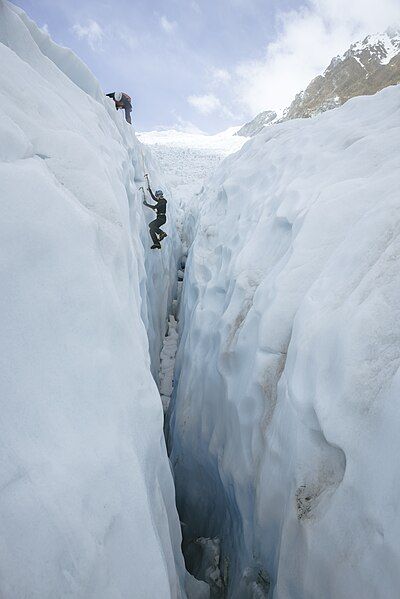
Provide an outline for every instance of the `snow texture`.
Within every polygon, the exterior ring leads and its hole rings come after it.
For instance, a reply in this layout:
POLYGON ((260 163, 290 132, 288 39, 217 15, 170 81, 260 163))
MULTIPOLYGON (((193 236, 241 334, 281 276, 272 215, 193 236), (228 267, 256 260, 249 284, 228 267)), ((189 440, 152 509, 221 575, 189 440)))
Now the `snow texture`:
MULTIPOLYGON (((86 67, 70 50, 58 46, 19 9, 0 0, 0 99, 1 301, 0 535, 0 596, 9 599, 102 598, 107 599, 187 597, 183 588, 185 573, 180 548, 181 533, 174 502, 174 488, 163 437, 163 412, 156 384, 150 372, 150 353, 153 372, 157 375, 169 304, 177 292, 169 271, 175 272, 181 249, 173 223, 174 206, 169 203, 168 235, 161 252, 151 252, 147 224, 154 214, 143 206, 138 186, 143 183, 143 170, 148 171, 155 186, 163 183, 153 160, 86 67)), ((192 579, 193 597, 199 588, 192 579)))
POLYGON ((396 597, 400 586, 400 514, 397 503, 400 494, 399 377, 400 347, 400 154, 400 85, 373 96, 353 99, 340 108, 309 120, 295 120, 268 128, 221 164, 186 222, 192 241, 187 261, 180 316, 181 339, 177 357, 174 397, 170 409, 169 436, 181 519, 186 523, 186 541, 200 537, 221 539, 221 559, 229 562, 223 579, 231 599, 243 599, 268 596, 277 599, 334 599, 396 597))
POLYGON ((175 358, 178 345, 178 340, 177 323, 173 315, 169 315, 168 331, 164 339, 163 347, 160 356, 159 390, 165 413, 168 409, 173 390, 173 377, 175 362, 175 358))

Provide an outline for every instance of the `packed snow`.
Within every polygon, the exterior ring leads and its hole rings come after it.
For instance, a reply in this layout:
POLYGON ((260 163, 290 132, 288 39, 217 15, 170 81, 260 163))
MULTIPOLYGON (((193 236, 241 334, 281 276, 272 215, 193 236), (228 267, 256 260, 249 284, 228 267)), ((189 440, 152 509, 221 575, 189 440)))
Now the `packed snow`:
POLYGON ((177 322, 174 315, 170 315, 168 321, 168 330, 164 339, 163 347, 160 356, 159 389, 163 406, 164 412, 167 412, 174 387, 174 374, 175 360, 178 344, 178 340, 179 336, 177 330, 177 322))
POLYGON ((221 573, 226 595, 231 599, 263 598, 296 599, 397 597, 400 586, 399 454, 400 270, 400 110, 400 85, 370 97, 355 98, 338 109, 309 120, 296 120, 269 127, 222 163, 187 216, 186 229, 192 243, 188 256, 180 313, 180 339, 175 376, 175 389, 169 412, 169 442, 189 565, 206 580, 211 565, 221 573), (221 548, 209 564, 191 558, 203 539, 221 548))
MULTIPOLYGON (((169 203, 168 235, 161 253, 151 252, 147 224, 154 214, 143 207, 138 187, 143 184, 143 171, 148 171, 155 187, 164 184, 154 160, 104 94, 86 66, 70 51, 54 44, 19 8, 0 0, 0 196, 2 201, 1 236, 1 368, 0 573, 0 596, 9 599, 75 599, 186 598, 184 561, 180 549, 181 533, 174 500, 174 487, 163 437, 163 411, 155 380, 159 369, 159 357, 172 298, 177 295, 174 276, 181 250, 174 224, 174 203, 169 203)), ((207 595, 206 586, 188 578, 193 597, 207 595)))

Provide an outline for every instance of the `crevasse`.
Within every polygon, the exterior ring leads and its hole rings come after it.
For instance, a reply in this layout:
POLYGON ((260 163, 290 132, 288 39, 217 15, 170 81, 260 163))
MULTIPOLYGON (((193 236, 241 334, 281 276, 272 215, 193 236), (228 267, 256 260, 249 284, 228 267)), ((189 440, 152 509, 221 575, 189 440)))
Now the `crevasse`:
MULTIPOLYGON (((209 583, 212 597, 294 599, 396 597, 399 589, 398 435, 399 355, 399 86, 368 98, 360 98, 312 120, 283 123, 261 133, 222 164, 186 217, 184 234, 190 243, 179 313, 179 345, 166 427, 187 565, 192 572, 209 583)), ((162 406, 156 382, 167 398, 171 388, 171 364, 160 364, 160 352, 177 286, 176 274, 182 250, 174 225, 174 203, 170 201, 168 233, 161 254, 148 251, 147 219, 138 190, 146 170, 156 186, 166 187, 156 163, 103 95, 97 81, 73 53, 56 45, 17 8, 0 0, 0 132, 1 344, 0 595, 9 598, 55 599, 205 598, 209 592, 185 573, 173 482, 164 443, 162 406)))

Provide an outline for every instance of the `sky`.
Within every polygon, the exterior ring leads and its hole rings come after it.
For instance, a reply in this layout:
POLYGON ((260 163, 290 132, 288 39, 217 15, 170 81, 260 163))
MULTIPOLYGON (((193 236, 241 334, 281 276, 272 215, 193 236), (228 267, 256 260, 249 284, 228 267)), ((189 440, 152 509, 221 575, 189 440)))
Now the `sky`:
POLYGON ((139 131, 174 128, 186 131, 214 133, 249 120, 262 110, 281 110, 290 104, 294 96, 327 67, 332 57, 342 53, 354 42, 369 34, 383 32, 387 27, 400 25, 400 0, 282 0, 118 0, 15 0, 41 28, 45 28, 56 42, 71 48, 93 71, 105 91, 126 91, 132 98, 134 127, 139 131))

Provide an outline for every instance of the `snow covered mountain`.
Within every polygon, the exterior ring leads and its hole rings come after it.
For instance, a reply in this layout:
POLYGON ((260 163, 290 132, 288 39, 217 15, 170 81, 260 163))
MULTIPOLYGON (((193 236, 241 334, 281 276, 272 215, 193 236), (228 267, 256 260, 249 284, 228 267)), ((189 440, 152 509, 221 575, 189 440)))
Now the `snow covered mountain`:
POLYGON ((357 96, 374 94, 387 86, 394 85, 400 82, 400 32, 396 30, 390 31, 380 35, 370 35, 363 40, 352 45, 344 55, 335 57, 322 75, 315 78, 304 91, 297 95, 290 106, 285 110, 283 120, 308 117, 341 105, 351 98, 357 96))
POLYGON ((180 339, 175 376, 176 388, 169 415, 169 441, 181 520, 185 522, 186 559, 192 571, 210 581, 215 597, 234 599, 308 599, 361 597, 365 599, 397 597, 400 581, 399 455, 400 391, 400 215, 399 192, 400 168, 400 85, 368 97, 354 98, 338 109, 309 119, 291 121, 268 127, 222 163, 187 217, 186 227, 192 243, 188 257, 180 313, 180 339))
POLYGON ((273 111, 268 110, 258 114, 255 118, 241 127, 239 131, 235 135, 247 137, 252 137, 262 131, 265 126, 267 126, 277 119, 277 113, 273 111))
POLYGON ((0 556, 0 596, 9 599, 73 599, 185 598, 185 570, 180 548, 181 534, 174 499, 174 487, 164 443, 162 406, 151 370, 157 375, 161 345, 166 328, 166 318, 176 285, 173 276, 181 249, 174 225, 174 204, 170 202, 170 217, 162 255, 151 253, 147 225, 152 215, 145 212, 138 186, 143 183, 143 170, 148 171, 155 186, 164 184, 157 165, 107 98, 86 66, 69 50, 59 47, 18 8, 0 0, 0 154, 1 242, 0 379, 1 383, 0 556))
POLYGON ((370 35, 363 40, 354 44, 342 55, 334 58, 323 74, 312 80, 305 90, 297 94, 289 107, 284 110, 282 117, 278 119, 276 114, 272 111, 266 111, 259 114, 236 134, 251 137, 259 133, 264 127, 275 123, 298 118, 307 118, 339 106, 343 104, 351 98, 363 95, 372 95, 385 88, 400 82, 400 33, 396 28, 381 34, 370 35))

